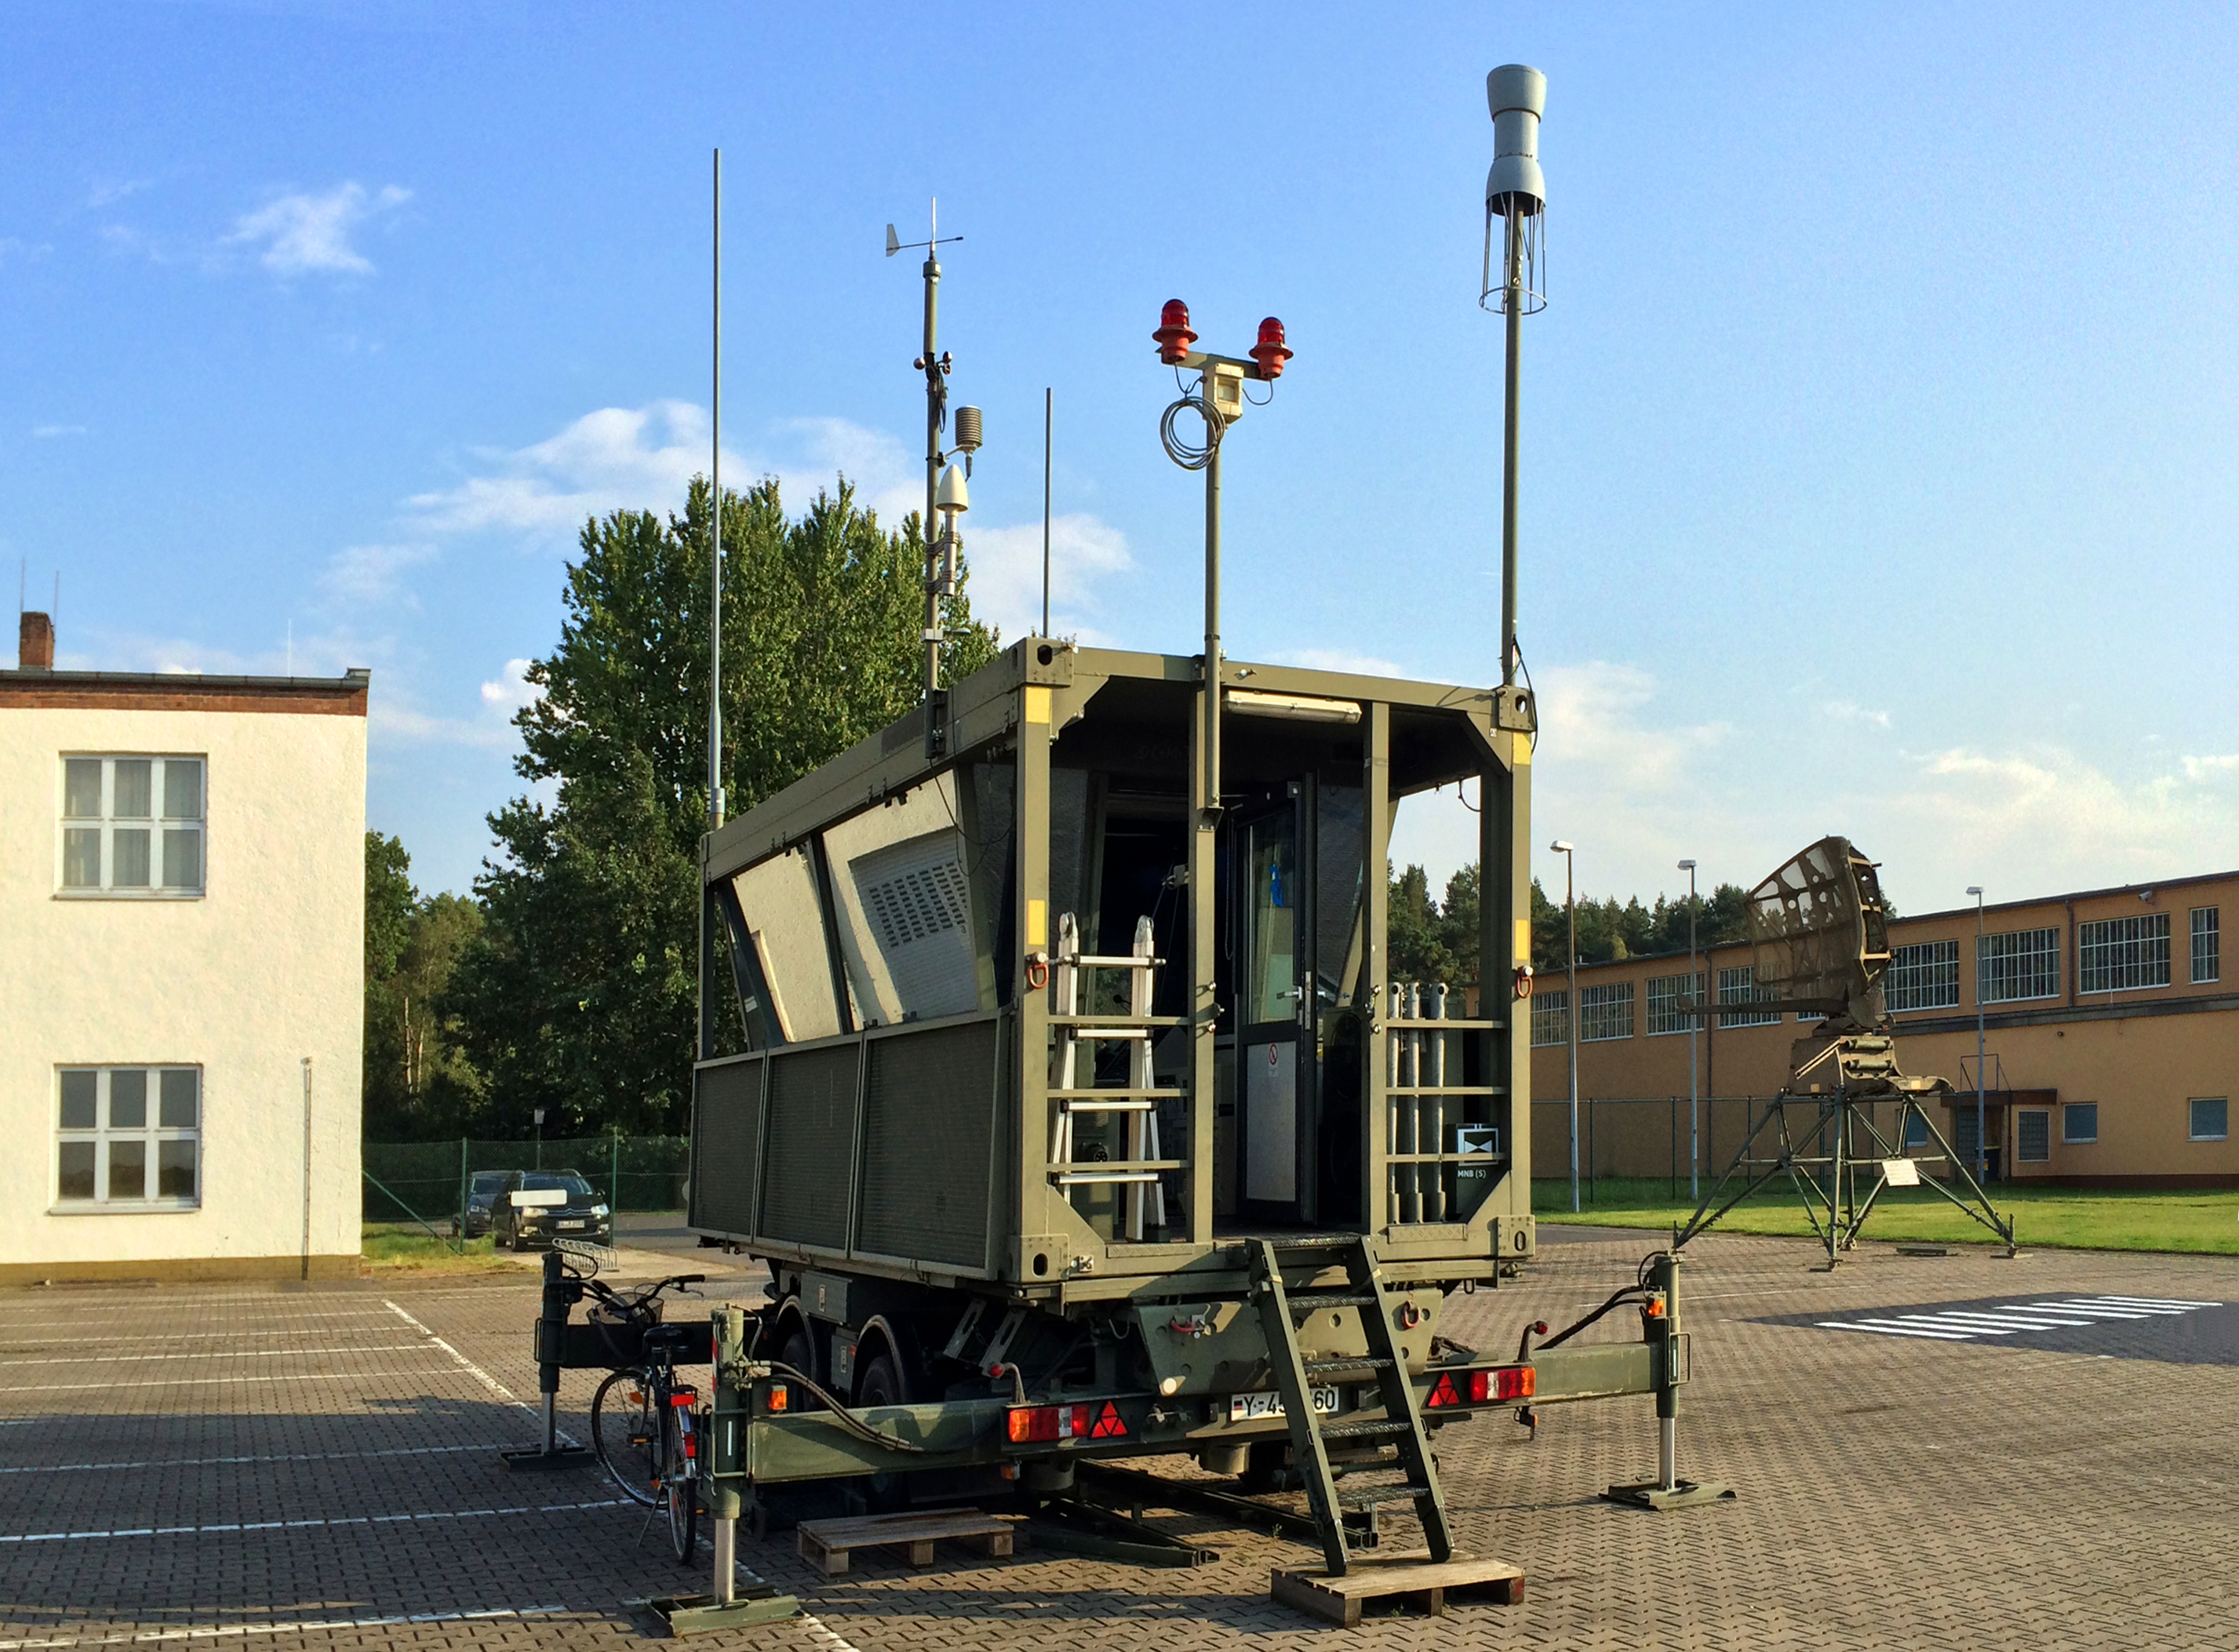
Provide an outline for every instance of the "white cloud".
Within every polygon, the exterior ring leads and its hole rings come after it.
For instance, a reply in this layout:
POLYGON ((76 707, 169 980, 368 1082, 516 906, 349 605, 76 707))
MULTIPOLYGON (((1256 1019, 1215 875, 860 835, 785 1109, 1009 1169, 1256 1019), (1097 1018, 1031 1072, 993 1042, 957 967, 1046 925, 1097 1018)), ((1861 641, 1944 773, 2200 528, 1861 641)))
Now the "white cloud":
POLYGON ((300 192, 279 196, 255 211, 241 216, 222 244, 261 248, 259 263, 282 276, 313 273, 370 275, 375 266, 352 245, 352 236, 362 225, 399 209, 412 197, 410 191, 391 184, 372 193, 352 181, 320 194, 300 192))
POLYGON ((1888 712, 1864 707, 1850 700, 1838 700, 1822 703, 1820 710, 1824 716, 1839 722, 1862 723, 1884 730, 1891 728, 1891 720, 1888 712))
POLYGON ((89 428, 82 424, 41 424, 32 428, 30 433, 33 438, 43 440, 86 435, 89 428))
MULTIPOLYGON (((970 575, 967 589, 975 617, 999 628, 1005 639, 1039 633, 1041 623, 1042 537, 1040 521, 1019 525, 966 529, 963 546, 970 575)), ((1101 582, 1133 571, 1136 566, 1123 533, 1091 514, 1070 513, 1052 518, 1050 544, 1052 631, 1093 645, 1105 640, 1093 623, 1101 582)))
POLYGON ((32 243, 17 237, 0 236, 0 269, 11 262, 21 262, 46 255, 52 251, 51 243, 32 243))
POLYGON ((90 188, 84 207, 90 209, 98 209, 113 204, 152 187, 153 179, 99 180, 90 188))
POLYGON ((435 547, 426 544, 375 545, 348 547, 335 554, 317 582, 322 594, 331 603, 366 607, 402 596, 406 607, 417 608, 417 600, 401 590, 401 576, 405 569, 429 561, 436 555, 435 547))
POLYGON ((2204 781, 2229 775, 2239 776, 2239 753, 2203 756, 2185 755, 2181 760, 2187 779, 2196 781, 2204 781))
POLYGON ((508 717, 529 704, 541 698, 544 693, 543 687, 527 681, 527 673, 532 662, 522 657, 506 661, 498 680, 482 682, 480 687, 481 698, 484 705, 502 708, 508 717))
POLYGON ((1272 663, 1291 665, 1305 668, 1365 675, 1405 679, 1412 674, 1402 666, 1381 658, 1339 649, 1308 648, 1279 653, 1272 656, 1272 663))

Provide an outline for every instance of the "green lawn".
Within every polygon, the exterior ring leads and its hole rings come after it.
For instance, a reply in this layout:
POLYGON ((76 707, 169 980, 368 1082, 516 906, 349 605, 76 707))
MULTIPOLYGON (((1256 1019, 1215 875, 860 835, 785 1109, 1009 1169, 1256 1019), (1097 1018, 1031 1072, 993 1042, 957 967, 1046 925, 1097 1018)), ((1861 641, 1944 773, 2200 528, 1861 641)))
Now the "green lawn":
MULTIPOLYGON (((2100 1191, 1996 1184, 1990 1190, 1996 1210, 2014 1218, 2017 1243, 2023 1246, 2239 1254, 2239 1190, 2193 1192, 2100 1191)), ((1885 1192, 1861 1233, 1864 1241, 1996 1242, 1989 1231, 1927 1187, 1885 1192)), ((1693 1202, 1672 1197, 1670 1181, 1599 1179, 1590 1189, 1582 1183, 1580 1220, 1604 1225, 1670 1230, 1692 1214, 1693 1202)), ((1783 1181, 1731 1211, 1712 1231, 1807 1237, 1811 1231, 1797 1195, 1783 1181)), ((1570 1215, 1567 1181, 1535 1180, 1534 1209, 1542 1220, 1563 1220, 1570 1215)))
POLYGON ((518 1265, 495 1253, 492 1240, 487 1237, 468 1241, 462 1255, 416 1224, 369 1222, 364 1224, 362 1253, 369 1272, 484 1272, 513 1271, 518 1265))

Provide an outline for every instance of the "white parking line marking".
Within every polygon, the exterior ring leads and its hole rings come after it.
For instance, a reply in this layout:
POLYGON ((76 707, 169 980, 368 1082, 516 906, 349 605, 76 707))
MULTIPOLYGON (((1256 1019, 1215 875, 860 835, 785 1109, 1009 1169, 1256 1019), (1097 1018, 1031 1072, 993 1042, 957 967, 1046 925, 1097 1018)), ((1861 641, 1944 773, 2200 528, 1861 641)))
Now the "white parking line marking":
MULTIPOLYGON (((16 1348, 34 1349, 56 1345, 58 1340, 66 1340, 70 1345, 118 1346, 144 1343, 189 1341, 217 1342, 247 1335, 302 1336, 318 1334, 313 1328, 290 1325, 249 1327, 187 1333, 156 1333, 123 1337, 71 1334, 65 1339, 50 1336, 38 1340, 0 1343, 0 1355, 16 1348)), ((384 1326, 389 1318, 385 1313, 374 1316, 384 1326)), ((0 1330, 12 1334, 17 1327, 0 1325, 0 1330)))
POLYGON ((2103 1296, 2096 1300, 2112 1304, 2175 1309, 2193 1309, 2224 1306, 2222 1303, 2180 1299, 2159 1299, 2116 1296, 2103 1296))
POLYGON ((550 1505, 505 1507, 460 1511, 436 1511, 371 1516, 335 1516, 249 1523, 236 1523, 0 1536, 0 1545, 179 1535, 198 1536, 216 1534, 334 1527, 349 1527, 489 1517, 540 1512, 567 1512, 583 1509, 638 1506, 624 1498, 550 1505))
POLYGON ((284 1454, 262 1454, 193 1459, 166 1459, 0 1467, 0 1475, 222 1465, 249 1465, 269 1463, 324 1462, 339 1460, 470 1452, 496 1453, 503 1448, 496 1445, 475 1444, 387 1449, 376 1450, 284 1454))
POLYGON ((1939 1331, 1877 1322, 1818 1322, 1821 1328, 1951 1341, 1972 1340, 1969 1334, 1939 1331))
POLYGON ((0 1652, 29 1652, 32 1649, 146 1643, 197 1639, 233 1638, 266 1635, 346 1631, 397 1626, 545 1617, 567 1612, 565 1604, 554 1604, 522 1608, 505 1608, 329 1620, 305 1620, 150 1630, 103 1636, 22 1639, 0 1642, 0 1652))
POLYGON ((123 1383, 44 1384, 0 1388, 0 1393, 47 1393, 183 1386, 229 1385, 294 1382, 340 1381, 394 1377, 423 1377, 438 1374, 422 1370, 398 1371, 336 1372, 207 1377, 182 1377, 123 1383))
POLYGON ((242 1350, 229 1349, 197 1352, 170 1352, 42 1357, 29 1359, 12 1359, 6 1362, 9 1367, 72 1363, 137 1363, 163 1360, 202 1360, 228 1358, 287 1357, 322 1357, 375 1352, 417 1350, 422 1344, 384 1344, 354 1347, 264 1350, 242 1350))
POLYGON ((1893 1320, 1881 1323, 1921 1324, 1935 1329, 1971 1335, 2003 1337, 2014 1334, 2014 1328, 1983 1326, 1957 1318, 1938 1315, 1897 1315, 1893 1320))
POLYGON ((2043 1315, 2024 1315, 2005 1312, 1987 1313, 1965 1310, 1943 1310, 1940 1317, 1956 1320, 1977 1322, 2016 1329, 2034 1330, 2085 1327, 2092 1322, 2078 1319, 2055 1318, 2043 1315))
MULTIPOLYGON (((384 1306, 422 1334, 453 1359, 460 1368, 508 1403, 534 1416, 541 1416, 537 1410, 518 1398, 510 1390, 393 1301, 384 1300, 384 1306)), ((573 1446, 582 1443, 562 1430, 555 1428, 555 1434, 561 1443, 573 1446)))

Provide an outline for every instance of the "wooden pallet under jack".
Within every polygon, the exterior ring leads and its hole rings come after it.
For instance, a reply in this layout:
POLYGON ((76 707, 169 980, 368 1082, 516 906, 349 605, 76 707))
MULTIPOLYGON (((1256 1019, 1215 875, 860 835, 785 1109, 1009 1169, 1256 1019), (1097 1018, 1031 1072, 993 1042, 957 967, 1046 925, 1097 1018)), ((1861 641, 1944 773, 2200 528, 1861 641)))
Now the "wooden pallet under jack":
POLYGON ((1324 1550, 1325 1566, 1315 1569, 1276 1569, 1272 1575, 1272 1598, 1347 1627, 1358 1626, 1367 1603, 1415 1601, 1434 1616, 1443 1613, 1447 1595, 1476 1591, 1501 1604, 1521 1601, 1525 1578, 1521 1569, 1504 1561, 1457 1556, 1420 1409, 1392 1330, 1392 1310, 1366 1236, 1336 1235, 1253 1241, 1252 1284, 1299 1470, 1324 1550), (1357 1309, 1367 1346, 1365 1354, 1306 1360, 1298 1344, 1298 1317, 1343 1308, 1357 1309), (1317 1380, 1373 1372, 1383 1403, 1381 1416, 1322 1421, 1313 1411, 1310 1396, 1317 1380), (1338 1489, 1328 1444, 1357 1441, 1392 1445, 1397 1459, 1355 1471, 1355 1475, 1398 1475, 1399 1482, 1338 1489), (1427 1546, 1404 1553, 1374 1549, 1376 1511, 1382 1504, 1411 1504, 1427 1546), (1339 1290, 1289 1290, 1281 1273, 1289 1265, 1342 1264, 1348 1281, 1339 1290))

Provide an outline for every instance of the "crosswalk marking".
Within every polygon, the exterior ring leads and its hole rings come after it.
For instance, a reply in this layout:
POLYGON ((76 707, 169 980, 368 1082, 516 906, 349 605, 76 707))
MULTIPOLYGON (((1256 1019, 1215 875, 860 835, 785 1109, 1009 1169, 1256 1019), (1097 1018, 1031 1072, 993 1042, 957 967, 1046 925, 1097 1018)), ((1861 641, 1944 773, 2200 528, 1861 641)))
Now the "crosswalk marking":
POLYGON ((2021 1333, 2139 1323, 2176 1317, 2226 1304, 2215 1302, 2124 1297, 2099 1297, 2089 1298, 2056 1298, 1909 1312, 1900 1309, 1813 1323, 1819 1328, 1950 1342, 2008 1337, 2021 1333))

